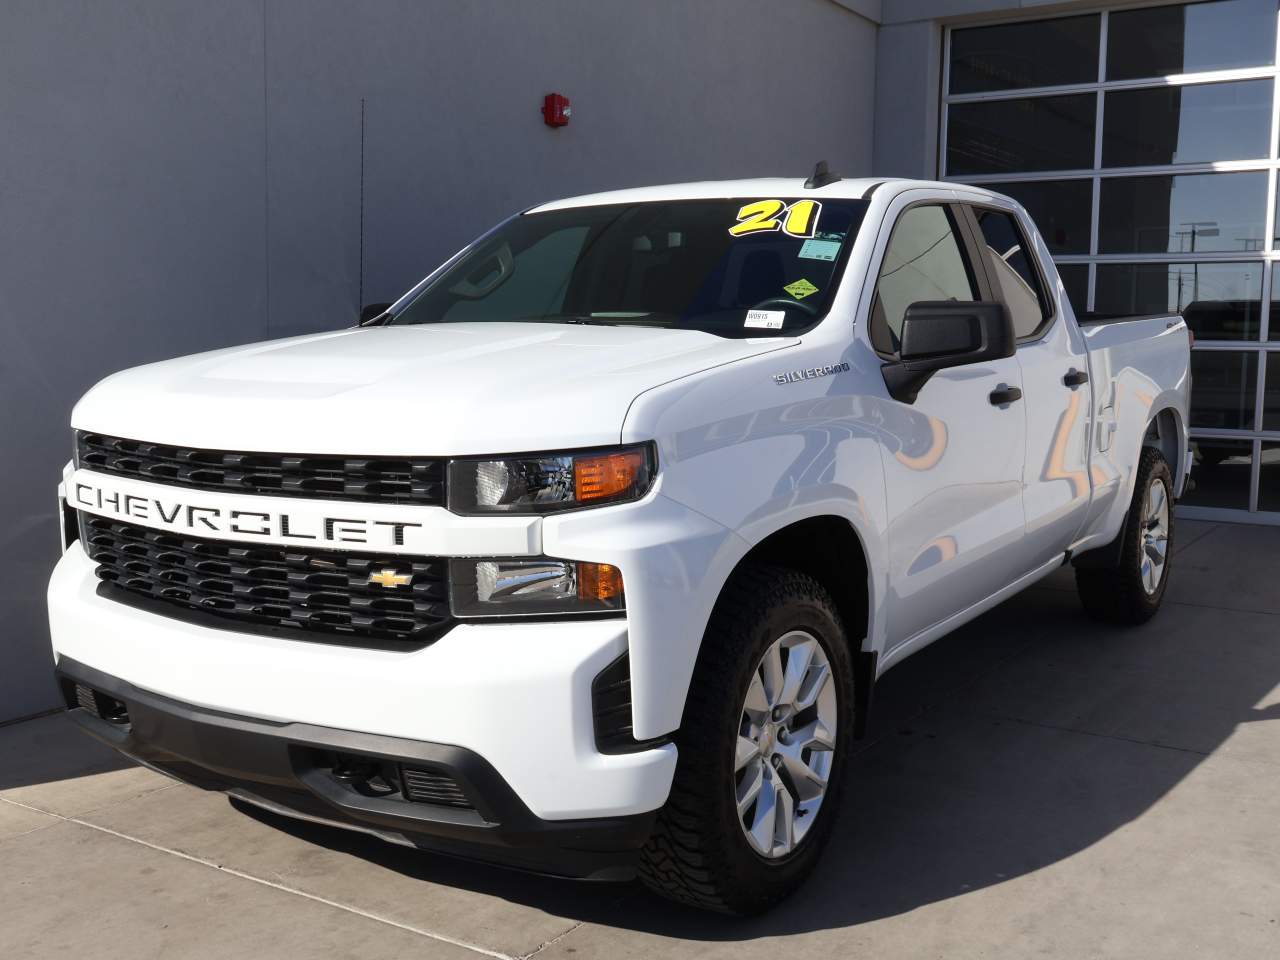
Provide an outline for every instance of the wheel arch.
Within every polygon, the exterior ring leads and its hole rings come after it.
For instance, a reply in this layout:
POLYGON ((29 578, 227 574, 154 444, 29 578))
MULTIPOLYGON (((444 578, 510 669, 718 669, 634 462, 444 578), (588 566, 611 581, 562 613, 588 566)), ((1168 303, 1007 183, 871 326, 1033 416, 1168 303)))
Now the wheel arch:
POLYGON ((794 521, 769 534, 749 549, 739 561, 730 576, 745 564, 754 563, 778 565, 798 570, 814 578, 831 594, 856 652, 863 647, 869 634, 871 589, 867 552, 855 527, 844 517, 826 514, 794 521))
POLYGON ((861 737, 865 729, 876 672, 877 653, 871 644, 874 589, 871 561, 859 531, 848 518, 834 514, 819 514, 790 522, 759 540, 740 559, 721 588, 721 597, 736 573, 745 565, 754 564, 781 566, 800 571, 816 580, 831 596, 844 627, 855 670, 855 736, 861 737))
POLYGON ((1074 555, 1071 560, 1074 567, 1088 569, 1113 566, 1118 563, 1124 540, 1124 524, 1136 487, 1138 467, 1143 450, 1150 447, 1158 450, 1169 465, 1173 478, 1175 495, 1181 491, 1187 468, 1187 433, 1178 408, 1170 404, 1153 408, 1143 432, 1141 444, 1134 461, 1133 468, 1124 488, 1125 493, 1122 502, 1125 506, 1116 535, 1108 542, 1074 555))
POLYGON ((1159 450, 1170 467, 1173 474, 1175 492, 1182 490, 1182 480, 1189 465, 1186 462, 1188 444, 1186 427, 1178 410, 1172 405, 1166 405, 1152 412, 1143 437, 1142 447, 1152 446, 1159 450))

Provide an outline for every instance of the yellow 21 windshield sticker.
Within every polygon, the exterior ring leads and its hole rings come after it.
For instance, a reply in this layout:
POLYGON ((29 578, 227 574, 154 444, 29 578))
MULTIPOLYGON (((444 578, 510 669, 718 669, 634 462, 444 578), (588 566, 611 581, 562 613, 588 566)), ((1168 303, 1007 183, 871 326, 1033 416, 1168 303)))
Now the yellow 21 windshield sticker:
POLYGON ((757 200, 744 205, 738 211, 736 217, 737 223, 727 230, 734 238, 758 233, 780 231, 792 237, 809 238, 814 235, 821 208, 820 202, 812 200, 797 200, 790 204, 778 199, 757 200))

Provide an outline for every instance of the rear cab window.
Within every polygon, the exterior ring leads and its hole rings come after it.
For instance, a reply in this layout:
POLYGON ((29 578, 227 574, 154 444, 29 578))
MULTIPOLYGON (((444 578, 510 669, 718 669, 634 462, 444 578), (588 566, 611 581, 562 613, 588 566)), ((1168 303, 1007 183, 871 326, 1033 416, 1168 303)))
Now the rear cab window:
POLYGON ((1035 257, 1023 230, 1013 215, 1003 210, 975 206, 970 208, 975 219, 987 259, 988 273, 997 293, 1010 310, 1016 338, 1020 341, 1035 339, 1042 333, 1053 313, 1035 257))

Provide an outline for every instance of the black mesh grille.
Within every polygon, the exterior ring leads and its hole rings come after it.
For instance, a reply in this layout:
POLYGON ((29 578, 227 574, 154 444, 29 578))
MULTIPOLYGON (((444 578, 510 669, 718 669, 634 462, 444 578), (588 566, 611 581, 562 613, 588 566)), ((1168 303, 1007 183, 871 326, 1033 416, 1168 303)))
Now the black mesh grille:
POLYGON ((410 801, 463 808, 473 808, 473 805, 453 778, 445 774, 407 767, 403 767, 401 772, 404 794, 410 801))
POLYGON ((95 716, 99 716, 99 712, 93 692, 90 688, 80 684, 76 684, 75 689, 76 701, 80 707, 95 716))
MULTIPOLYGON (((74 704, 97 718, 120 725, 127 725, 129 721, 128 708, 122 701, 82 684, 66 681, 74 690, 74 704)), ((72 706, 71 698, 68 697, 68 706, 72 706)), ((71 691, 64 689, 64 694, 71 691)))
POLYGON ((173 616, 181 619, 184 609, 196 616, 211 615, 237 621, 249 632, 255 627, 299 629, 316 634, 316 639, 325 639, 325 635, 411 643, 431 640, 434 629, 449 619, 445 562, 439 559, 372 556, 325 550, 308 550, 196 538, 87 515, 83 519, 84 545, 102 580, 127 592, 170 604, 173 616), (369 574, 385 569, 413 576, 409 585, 389 589, 369 582, 369 574))
POLYGON ((314 456, 297 454, 222 451, 158 444, 77 431, 78 464, 90 470, 174 485, 219 491, 441 506, 444 502, 444 461, 435 459, 415 458, 314 456))

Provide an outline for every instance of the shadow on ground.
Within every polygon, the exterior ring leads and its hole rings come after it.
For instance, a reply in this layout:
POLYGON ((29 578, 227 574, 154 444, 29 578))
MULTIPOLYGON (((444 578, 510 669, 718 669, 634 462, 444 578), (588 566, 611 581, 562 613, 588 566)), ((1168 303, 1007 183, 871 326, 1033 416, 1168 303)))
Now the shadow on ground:
POLYGON ((133 762, 88 736, 66 737, 65 728, 74 725, 66 714, 38 718, 0 727, 0 792, 27 786, 66 780, 133 767, 133 762))
POLYGON ((1168 604, 1154 622, 1134 630, 1105 629, 1084 619, 1068 580, 1061 577, 1010 601, 890 671, 877 687, 872 730, 850 766, 844 816, 820 867, 802 893, 766 916, 745 922, 686 910, 649 896, 637 886, 597 885, 544 879, 394 847, 368 837, 294 821, 244 806, 244 812, 301 838, 360 857, 408 876, 480 891, 575 919, 694 940, 737 940, 843 927, 902 913, 1032 872, 1078 853, 1144 813, 1245 723, 1280 718, 1280 707, 1254 709, 1280 681, 1280 645, 1274 641, 1276 617, 1190 604, 1168 604))

